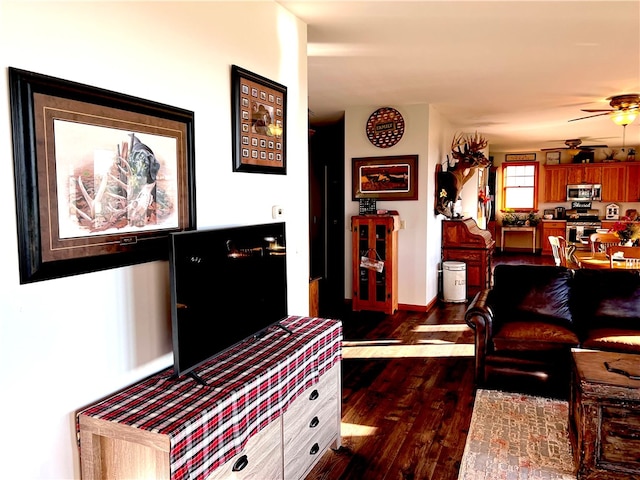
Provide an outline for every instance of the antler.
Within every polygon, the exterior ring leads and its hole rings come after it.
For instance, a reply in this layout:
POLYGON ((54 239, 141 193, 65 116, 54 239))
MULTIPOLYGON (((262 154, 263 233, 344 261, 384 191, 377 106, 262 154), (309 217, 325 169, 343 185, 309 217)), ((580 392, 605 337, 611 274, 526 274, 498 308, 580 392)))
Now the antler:
POLYGON ((481 135, 476 132, 472 135, 466 135, 462 133, 454 135, 451 146, 453 158, 463 163, 465 168, 470 167, 484 167, 489 165, 489 162, 482 151, 488 145, 488 141, 481 135))

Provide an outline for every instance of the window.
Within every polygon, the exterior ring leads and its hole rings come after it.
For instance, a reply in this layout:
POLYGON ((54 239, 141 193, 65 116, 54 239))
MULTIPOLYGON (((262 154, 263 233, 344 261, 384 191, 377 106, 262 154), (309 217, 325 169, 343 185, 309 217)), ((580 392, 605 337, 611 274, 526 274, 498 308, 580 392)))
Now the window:
POLYGON ((502 199, 503 209, 524 210, 537 210, 538 166, 538 162, 528 163, 510 162, 502 164, 503 194, 502 199))

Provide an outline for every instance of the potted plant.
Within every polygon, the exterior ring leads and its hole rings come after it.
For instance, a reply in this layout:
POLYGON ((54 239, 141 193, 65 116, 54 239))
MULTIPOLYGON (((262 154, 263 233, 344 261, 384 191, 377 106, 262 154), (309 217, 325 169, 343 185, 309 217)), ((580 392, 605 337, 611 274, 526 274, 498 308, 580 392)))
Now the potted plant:
POLYGON ((518 218, 518 214, 516 213, 511 209, 504 209, 506 210, 502 210, 503 215, 502 216, 502 225, 505 226, 513 226, 517 225, 519 219, 518 218))
POLYGON ((537 211, 523 212, 522 213, 513 211, 513 209, 503 209, 502 224, 504 226, 537 226, 541 219, 541 218, 537 211))
POLYGON ((541 218, 537 211, 531 211, 527 216, 526 221, 525 219, 525 224, 531 226, 537 226, 538 224, 541 220, 541 218))

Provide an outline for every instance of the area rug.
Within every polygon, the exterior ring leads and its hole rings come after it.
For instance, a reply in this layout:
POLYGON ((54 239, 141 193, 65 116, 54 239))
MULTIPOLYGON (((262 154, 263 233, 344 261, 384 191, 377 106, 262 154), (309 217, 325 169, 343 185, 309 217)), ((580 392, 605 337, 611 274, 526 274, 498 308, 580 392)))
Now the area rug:
POLYGON ((576 476, 568 432, 568 403, 564 401, 534 396, 490 390, 477 389, 470 427, 458 476, 458 480, 576 480, 576 476))

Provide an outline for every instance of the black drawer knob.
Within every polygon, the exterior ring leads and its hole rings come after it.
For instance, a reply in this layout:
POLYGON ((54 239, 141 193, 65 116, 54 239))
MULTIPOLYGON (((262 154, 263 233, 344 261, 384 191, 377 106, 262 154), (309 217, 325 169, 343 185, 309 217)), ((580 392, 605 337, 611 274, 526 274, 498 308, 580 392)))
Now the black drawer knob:
POLYGON ((317 454, 320 449, 319 450, 319 446, 316 442, 312 447, 310 451, 310 454, 313 455, 317 454))
POLYGON ((311 421, 309 425, 311 427, 309 428, 314 428, 318 426, 320 422, 317 416, 315 416, 311 421))
POLYGON ((248 459, 246 455, 242 455, 234 464, 232 470, 234 472, 243 470, 248 464, 248 459))
POLYGON ((315 400, 319 397, 319 393, 315 388, 311 393, 309 397, 309 400, 315 400))

